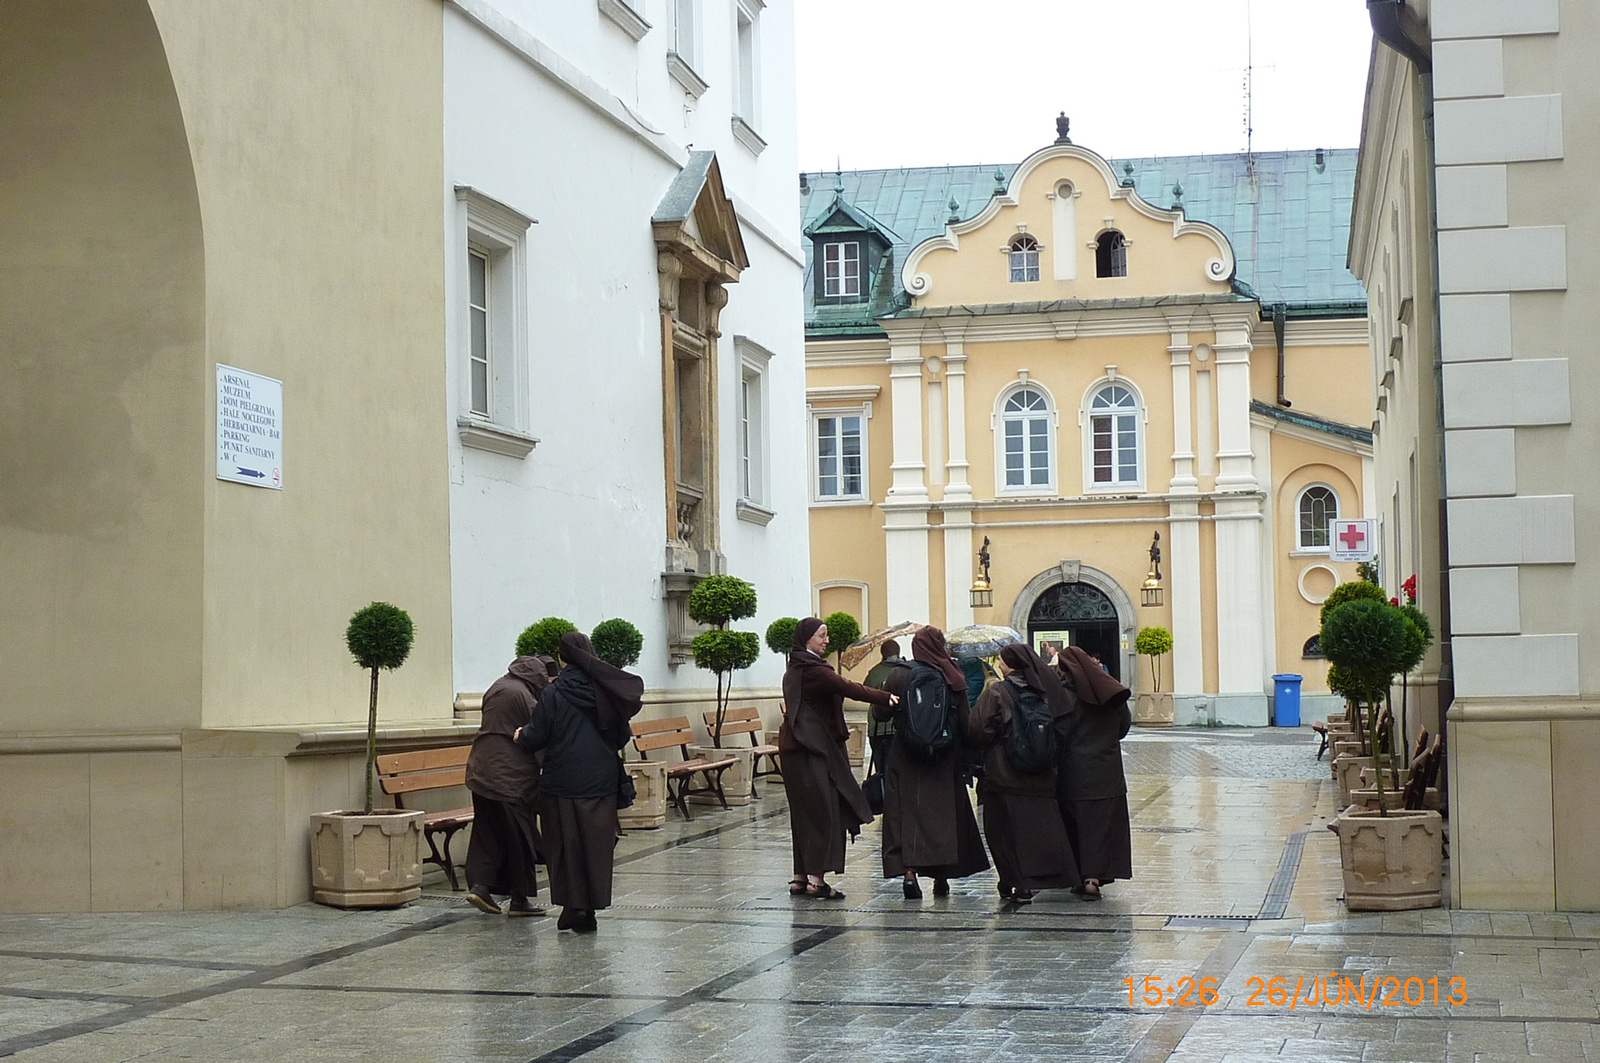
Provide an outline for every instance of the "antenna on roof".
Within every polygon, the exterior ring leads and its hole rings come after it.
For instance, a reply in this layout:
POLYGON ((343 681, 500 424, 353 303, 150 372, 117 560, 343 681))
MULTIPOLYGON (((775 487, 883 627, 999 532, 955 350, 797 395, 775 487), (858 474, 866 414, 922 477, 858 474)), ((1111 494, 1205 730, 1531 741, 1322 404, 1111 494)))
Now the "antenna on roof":
POLYGON ((1247 61, 1245 69, 1243 88, 1244 100, 1244 127, 1246 138, 1245 150, 1248 172, 1254 175, 1255 161, 1253 151, 1253 13, 1251 0, 1246 0, 1247 16, 1247 61))

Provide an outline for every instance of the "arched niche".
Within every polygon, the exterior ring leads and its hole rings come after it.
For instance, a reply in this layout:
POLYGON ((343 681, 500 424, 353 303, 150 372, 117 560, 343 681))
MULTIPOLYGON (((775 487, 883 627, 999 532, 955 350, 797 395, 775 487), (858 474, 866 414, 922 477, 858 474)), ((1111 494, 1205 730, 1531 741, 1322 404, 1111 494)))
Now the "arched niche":
POLYGON ((1136 690, 1138 657, 1133 648, 1138 626, 1136 607, 1130 595, 1111 575, 1099 569, 1073 561, 1064 561, 1037 574, 1026 584, 1014 602, 1010 617, 1010 626, 1026 635, 1035 603, 1056 584, 1079 582, 1085 583, 1101 591, 1115 608, 1119 635, 1120 681, 1136 690))

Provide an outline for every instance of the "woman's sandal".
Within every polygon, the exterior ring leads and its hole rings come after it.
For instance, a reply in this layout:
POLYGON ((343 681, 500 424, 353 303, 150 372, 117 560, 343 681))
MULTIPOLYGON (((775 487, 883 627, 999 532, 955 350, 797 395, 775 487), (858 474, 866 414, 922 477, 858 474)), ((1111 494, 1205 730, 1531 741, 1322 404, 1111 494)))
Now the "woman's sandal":
POLYGON ((807 883, 805 877, 801 876, 790 880, 788 892, 792 896, 801 896, 807 894, 807 883))
POLYGON ((808 883, 805 889, 806 896, 816 899, 827 900, 841 900, 845 898, 845 894, 827 883, 808 883))
POLYGON ((1089 901, 1093 901, 1100 900, 1102 895, 1100 889, 1100 883, 1096 880, 1090 879, 1085 881, 1084 885, 1081 892, 1082 899, 1089 901))

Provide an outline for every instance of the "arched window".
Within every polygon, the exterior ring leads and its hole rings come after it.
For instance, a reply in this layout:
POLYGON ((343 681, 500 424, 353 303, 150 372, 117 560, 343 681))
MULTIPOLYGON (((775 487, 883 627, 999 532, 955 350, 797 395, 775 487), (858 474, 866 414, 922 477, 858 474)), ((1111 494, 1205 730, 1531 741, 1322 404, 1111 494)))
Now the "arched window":
POLYGON ((1127 276, 1127 242, 1123 233, 1113 228, 1101 233, 1096 242, 1096 276, 1102 278, 1127 276))
POLYGON ((1047 397, 1037 388, 1025 387, 1010 394, 1003 403, 1001 415, 1003 484, 1005 489, 1016 490, 1048 489, 1052 483, 1051 409, 1047 397))
POLYGON ((1306 659, 1324 659, 1319 633, 1310 637, 1303 645, 1302 657, 1306 659))
POLYGON ((1020 234, 1009 243, 1010 282, 1035 282, 1040 280, 1040 245, 1035 238, 1027 234, 1020 234))
POLYGON ((1300 494, 1297 506, 1298 522, 1298 549, 1303 550, 1328 550, 1330 546, 1330 522, 1339 518, 1338 498, 1330 488, 1322 485, 1314 485, 1306 488, 1300 494))
POLYGON ((1122 384, 1112 383, 1101 387, 1094 395, 1089 405, 1089 428, 1092 469, 1091 483, 1097 487, 1136 486, 1142 482, 1140 455, 1140 410, 1138 397, 1131 388, 1122 384))

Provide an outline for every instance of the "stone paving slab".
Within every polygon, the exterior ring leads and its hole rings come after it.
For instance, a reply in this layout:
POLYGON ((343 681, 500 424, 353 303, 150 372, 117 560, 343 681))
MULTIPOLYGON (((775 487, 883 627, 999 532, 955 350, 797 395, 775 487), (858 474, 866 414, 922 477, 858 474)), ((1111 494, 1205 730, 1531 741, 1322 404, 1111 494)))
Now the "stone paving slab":
POLYGON ((557 933, 553 919, 508 920, 476 914, 442 884, 399 912, 346 912, 309 905, 282 912, 0 916, 0 1059, 81 1063, 170 1060, 593 1063, 628 1060, 761 1063, 872 1060, 1254 1063, 1271 1059, 1387 1063, 1600 1058, 1600 915, 1432 911, 1349 915, 1342 908, 1337 838, 1322 828, 1334 812, 1331 782, 1308 733, 1137 731, 1128 744, 1136 876, 1093 904, 1053 890, 1026 908, 1000 903, 991 873, 954 883, 951 897, 908 902, 879 872, 879 831, 870 827, 850 850, 842 903, 788 897, 789 842, 782 786, 768 784, 757 803, 627 835, 618 847, 617 902, 594 937, 557 933), (1465 1002, 1450 1004, 1450 979, 1458 977, 1465 1002), (1195 999, 1202 988, 1215 989, 1215 1004, 1195 999))

